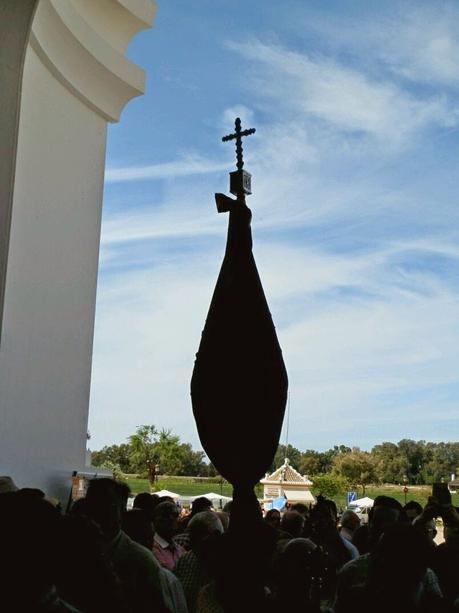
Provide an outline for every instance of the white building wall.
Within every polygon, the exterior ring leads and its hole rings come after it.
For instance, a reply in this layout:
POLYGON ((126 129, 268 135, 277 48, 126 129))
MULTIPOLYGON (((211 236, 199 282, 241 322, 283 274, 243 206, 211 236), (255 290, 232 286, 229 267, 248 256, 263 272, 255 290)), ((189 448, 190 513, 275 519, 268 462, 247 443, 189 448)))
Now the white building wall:
MULTIPOLYGON (((81 21, 77 2, 70 0, 41 0, 25 61, 12 215, 0 353, 0 474, 11 475, 19 487, 38 487, 64 501, 69 496, 71 471, 85 468, 86 441, 104 169, 107 119, 115 120, 125 103, 142 89, 142 73, 121 55, 124 74, 121 78, 111 70, 117 66, 115 51, 92 31, 83 29, 90 16, 86 3, 82 3, 85 20, 81 21), (95 71, 100 71, 108 84, 102 90, 95 71), (75 37, 67 36, 75 23, 75 37), (67 38, 55 26, 61 23, 67 38), (106 69, 103 61, 113 64, 106 69)), ((153 17, 153 7, 147 2, 107 0, 103 5, 117 13, 131 4, 143 10, 141 17, 153 17)), ((135 17, 139 29, 146 26, 137 13, 135 17)))
POLYGON ((0 355, 0 411, 2 418, 0 441, 2 473, 12 475, 19 486, 32 485, 48 490, 55 469, 67 471, 84 467, 99 242, 106 134, 106 122, 63 87, 43 65, 33 50, 29 48, 26 60, 20 121, 16 176, 4 310, 2 348, 0 355))

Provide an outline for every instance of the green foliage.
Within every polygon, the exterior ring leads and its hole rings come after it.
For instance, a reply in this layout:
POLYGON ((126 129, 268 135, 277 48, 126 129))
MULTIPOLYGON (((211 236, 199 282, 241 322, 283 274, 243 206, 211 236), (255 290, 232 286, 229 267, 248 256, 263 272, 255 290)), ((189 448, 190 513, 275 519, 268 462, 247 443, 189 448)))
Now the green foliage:
POLYGON ((325 497, 333 499, 340 495, 342 495, 350 489, 350 484, 347 478, 341 475, 334 473, 330 473, 326 474, 318 474, 311 477, 313 482, 312 491, 315 496, 320 494, 325 497))
POLYGON ((146 471, 150 485, 153 489, 155 483, 156 473, 159 457, 156 446, 159 434, 154 425, 142 425, 137 428, 136 433, 129 437, 130 455, 131 465, 135 467, 139 472, 146 471))
POLYGON ((273 471, 284 463, 285 458, 289 459, 291 466, 298 470, 299 465, 301 458, 301 452, 290 444, 286 446, 281 444, 279 445, 272 464, 270 468, 271 473, 273 471))
POLYGON ((401 483, 403 480, 409 473, 410 464, 408 459, 398 447, 395 443, 385 442, 372 448, 372 454, 374 458, 376 471, 379 481, 386 483, 401 483))
POLYGON ((132 472, 132 469, 130 461, 130 454, 131 452, 129 444, 123 444, 119 445, 104 446, 102 450, 92 452, 92 462, 93 466, 100 467, 104 466, 108 462, 112 462, 116 464, 120 467, 121 471, 128 474, 132 472))
POLYGON ((377 482, 377 476, 375 460, 370 453, 362 451, 355 447, 353 450, 347 453, 341 453, 336 455, 334 459, 333 466, 335 472, 348 480, 353 487, 361 486, 363 495, 365 495, 365 491, 367 484, 377 482))
MULTIPOLYGON (((314 479, 332 472, 347 479, 353 487, 360 486, 364 489, 369 482, 402 484, 405 475, 410 485, 430 484, 441 479, 448 481, 452 473, 459 474, 459 442, 445 442, 437 443, 404 439, 398 443, 384 442, 374 447, 369 453, 340 445, 321 452, 310 449, 303 452, 291 445, 279 445, 271 470, 279 467, 287 456, 292 466, 305 475, 314 475, 314 479)), ((119 474, 138 474, 148 479, 154 485, 157 471, 164 475, 178 474, 187 476, 220 478, 214 466, 204 461, 205 455, 203 451, 195 451, 189 443, 184 443, 168 429, 158 431, 154 425, 142 425, 128 438, 128 442, 120 445, 110 445, 92 453, 93 466, 105 466, 119 474)))
POLYGON ((115 462, 108 460, 107 460, 99 467, 105 468, 111 471, 114 479, 118 481, 125 481, 126 479, 125 475, 124 474, 119 465, 115 462))

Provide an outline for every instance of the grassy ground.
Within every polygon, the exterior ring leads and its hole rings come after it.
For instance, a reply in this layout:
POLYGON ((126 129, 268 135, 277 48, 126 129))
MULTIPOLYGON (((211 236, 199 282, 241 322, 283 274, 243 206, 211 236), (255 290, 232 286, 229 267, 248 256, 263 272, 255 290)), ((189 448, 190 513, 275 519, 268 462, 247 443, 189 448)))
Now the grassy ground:
MULTIPOLYGON (((403 506, 405 503, 405 495, 403 491, 403 486, 393 485, 385 484, 387 485, 371 485, 366 488, 365 495, 360 488, 357 492, 357 497, 360 498, 364 496, 367 496, 374 499, 377 495, 384 495, 392 497, 399 501, 403 506)), ((413 500, 417 501, 423 506, 427 503, 427 499, 431 494, 432 486, 408 486, 408 491, 406 495, 406 502, 413 500)), ((338 507, 343 508, 346 506, 346 497, 345 495, 335 497, 335 501, 338 507)))
MULTIPOLYGON (((212 491, 227 496, 232 496, 232 486, 225 481, 221 484, 212 480, 207 481, 201 478, 197 479, 190 477, 167 477, 165 476, 160 478, 156 489, 166 489, 184 496, 192 496, 201 495, 212 491)), ((378 495, 383 495, 392 496, 404 504, 405 498, 402 486, 388 485, 380 486, 368 486, 364 495, 374 498, 378 495)), ((406 501, 415 500, 425 505, 428 497, 431 493, 431 486, 408 486, 409 491, 406 496, 406 501)), ((127 481, 134 495, 138 493, 150 490, 147 479, 139 479, 133 476, 127 476, 127 481)), ((345 495, 335 496, 335 502, 339 508, 345 508, 345 495)), ((262 497, 262 486, 257 486, 256 492, 258 497, 262 497)), ((363 496, 362 491, 360 489, 357 493, 358 498, 363 496)))

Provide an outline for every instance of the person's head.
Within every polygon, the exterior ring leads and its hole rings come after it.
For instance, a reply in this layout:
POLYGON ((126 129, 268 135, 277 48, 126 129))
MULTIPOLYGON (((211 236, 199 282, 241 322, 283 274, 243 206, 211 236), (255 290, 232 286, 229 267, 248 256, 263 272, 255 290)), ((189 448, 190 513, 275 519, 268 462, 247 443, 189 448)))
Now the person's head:
POLYGON ((56 579, 58 554, 58 534, 60 522, 62 518, 53 506, 41 498, 34 496, 23 496, 12 492, 1 494, 0 499, 0 565, 2 569, 2 583, 6 588, 2 590, 1 607, 4 611, 37 610, 39 601, 52 589, 56 579), (11 597, 15 606, 12 606, 11 597))
POLYGON ((370 571, 371 581, 388 590, 388 595, 391 599, 391 590, 394 597, 404 593, 411 594, 416 585, 421 581, 425 574, 428 565, 429 551, 427 540, 413 525, 405 523, 396 523, 386 528, 379 540, 371 556, 370 571))
POLYGON ((451 507, 450 512, 444 514, 443 518, 444 526, 444 537, 447 544, 459 545, 459 507, 451 507))
POLYGON ((269 510, 268 510, 264 518, 265 523, 266 523, 274 528, 280 528, 281 516, 280 512, 276 509, 271 509, 269 510))
POLYGON ((430 544, 433 544, 435 537, 437 534, 436 524, 435 519, 431 519, 427 521, 422 520, 421 516, 418 516, 413 519, 412 525, 423 535, 430 544))
POLYGON ((212 508, 212 503, 208 498, 204 497, 199 497, 194 500, 192 504, 191 510, 191 514, 193 515, 206 511, 210 511, 212 508))
POLYGON ((310 523, 314 531, 320 533, 327 533, 336 531, 337 521, 337 511, 336 506, 333 501, 327 499, 320 495, 317 498, 317 504, 311 509, 310 516, 310 523))
POLYGON ((296 511, 287 511, 283 516, 281 520, 281 529, 289 534, 294 538, 300 537, 302 533, 304 524, 304 518, 301 514, 296 511))
POLYGON ((199 551, 204 541, 216 534, 223 534, 224 531, 222 523, 217 514, 211 511, 203 511, 192 516, 189 522, 188 527, 191 547, 193 551, 199 551))
POLYGON ((374 544, 384 532, 393 525, 401 522, 404 517, 402 506, 396 499, 386 496, 379 496, 374 500, 374 504, 369 515, 369 529, 372 541, 374 544))
POLYGON ((175 504, 174 498, 173 497, 168 495, 163 495, 165 496, 159 496, 158 499, 158 504, 165 502, 170 502, 175 504))
POLYGON ((120 500, 121 507, 123 512, 127 510, 127 505, 129 497, 132 493, 128 484, 122 481, 115 481, 116 486, 118 495, 120 500))
POLYGON ((403 508, 408 519, 411 523, 417 517, 422 514, 423 508, 417 501, 412 500, 405 504, 403 508))
POLYGON ((309 514, 309 509, 305 504, 301 503, 294 503, 290 508, 290 510, 296 511, 298 512, 306 518, 309 514))
POLYGON ((310 595, 312 578, 318 576, 320 569, 320 550, 311 540, 303 538, 296 538, 289 541, 277 558, 275 559, 273 571, 273 579, 276 589, 284 604, 288 603, 288 608, 305 610, 304 605, 310 600, 310 595))
POLYGON ((16 493, 25 500, 45 500, 45 493, 41 489, 35 488, 22 488, 16 493))
POLYGON ((232 500, 230 500, 225 505, 224 504, 223 511, 229 515, 231 515, 232 508, 232 504, 233 504, 232 500))
POLYGON ((349 509, 345 511, 341 517, 340 523, 342 527, 346 529, 351 535, 359 528, 360 524, 360 519, 356 513, 349 509))
POLYGON ((104 538, 98 525, 88 518, 82 515, 67 515, 62 518, 59 534, 59 544, 57 581, 56 585, 59 596, 76 609, 90 613, 98 611, 110 611, 110 613, 120 613, 126 611, 121 584, 110 562, 104 538))
POLYGON ((107 478, 91 479, 87 491, 85 509, 87 516, 97 523, 106 539, 111 540, 117 535, 121 527, 122 503, 117 485, 114 480, 107 478))
POLYGON ((155 494, 151 494, 147 492, 143 492, 136 495, 133 502, 133 508, 141 510, 145 512, 152 522, 154 509, 159 503, 159 497, 155 494))
POLYGON ((122 519, 122 530, 133 540, 151 550, 153 546, 154 538, 154 532, 153 525, 148 512, 138 509, 133 509, 124 513, 122 519))
POLYGON ((219 518, 222 524, 224 532, 227 532, 229 528, 230 518, 229 514, 223 511, 217 511, 216 514, 219 518))
POLYGON ((179 512, 174 502, 162 502, 156 506, 153 512, 153 521, 155 530, 157 534, 169 542, 178 530, 178 524, 179 512))

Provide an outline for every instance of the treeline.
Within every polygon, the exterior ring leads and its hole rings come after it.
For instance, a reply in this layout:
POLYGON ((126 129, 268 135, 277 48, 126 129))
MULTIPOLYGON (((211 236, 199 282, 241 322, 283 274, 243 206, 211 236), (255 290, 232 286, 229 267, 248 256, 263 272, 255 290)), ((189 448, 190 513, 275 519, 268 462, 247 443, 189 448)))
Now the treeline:
POLYGON ((333 473, 344 477, 353 485, 364 486, 369 483, 384 483, 416 485, 427 484, 442 480, 449 481, 452 474, 459 474, 459 442, 444 442, 438 443, 405 439, 396 443, 384 442, 375 446, 368 452, 342 445, 336 446, 324 452, 312 450, 301 451, 290 445, 280 445, 276 455, 275 464, 279 465, 285 456, 290 459, 290 463, 302 474, 315 476, 333 473))
MULTIPOLYGON (((396 443, 384 442, 373 447, 369 452, 340 445, 323 452, 312 450, 301 451, 291 445, 280 445, 271 468, 276 469, 288 457, 292 466, 302 474, 323 482, 329 475, 340 478, 348 484, 364 488, 368 483, 427 484, 442 480, 449 481, 451 474, 459 474, 459 442, 437 443, 404 439, 396 443)), ((124 444, 107 446, 92 453, 92 462, 94 466, 110 468, 114 473, 135 474, 143 476, 154 483, 157 474, 208 477, 214 477, 218 475, 214 466, 206 462, 204 452, 193 450, 191 444, 183 442, 169 430, 158 431, 154 425, 142 425, 124 444)))

